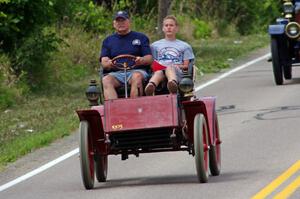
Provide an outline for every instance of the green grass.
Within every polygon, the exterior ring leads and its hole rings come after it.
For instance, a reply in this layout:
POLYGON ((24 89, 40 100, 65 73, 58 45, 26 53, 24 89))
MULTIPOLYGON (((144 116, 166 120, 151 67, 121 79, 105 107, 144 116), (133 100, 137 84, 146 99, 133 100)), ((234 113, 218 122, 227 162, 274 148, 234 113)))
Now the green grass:
MULTIPOLYGON (((89 107, 84 93, 90 79, 94 78, 98 79, 96 71, 94 75, 83 78, 78 77, 78 81, 74 82, 73 78, 66 78, 70 83, 52 91, 44 91, 39 94, 23 100, 22 104, 15 105, 9 109, 1 110, 0 115, 0 170, 7 164, 36 149, 47 145, 55 140, 69 135, 77 129, 79 122, 75 110, 89 107)), ((229 67, 231 62, 227 59, 236 59, 247 54, 253 50, 267 45, 269 40, 267 35, 254 35, 246 37, 232 38, 211 39, 188 42, 192 44, 196 58, 196 64, 203 73, 207 73, 218 72, 224 68, 229 67)), ((70 58, 74 53, 68 52, 70 58)), ((90 49, 87 44, 86 49, 90 49)), ((84 74, 81 70, 79 74, 84 74)), ((73 49, 79 49, 78 47, 73 49)))
POLYGON ((40 147, 47 145, 55 140, 69 135, 78 127, 79 121, 75 110, 77 109, 88 108, 88 103, 84 94, 86 87, 89 83, 88 78, 69 85, 66 85, 58 91, 54 91, 50 94, 39 95, 32 96, 28 99, 24 100, 24 103, 16 105, 14 107, 1 111, 0 118, 0 171, 7 163, 15 161, 18 158, 40 147))
POLYGON ((202 40, 193 42, 192 45, 196 58, 196 65, 202 73, 211 73, 218 72, 223 69, 229 67, 233 60, 240 58, 255 49, 263 47, 267 45, 269 41, 269 35, 248 35, 250 36, 238 37, 233 37, 227 38, 202 40))

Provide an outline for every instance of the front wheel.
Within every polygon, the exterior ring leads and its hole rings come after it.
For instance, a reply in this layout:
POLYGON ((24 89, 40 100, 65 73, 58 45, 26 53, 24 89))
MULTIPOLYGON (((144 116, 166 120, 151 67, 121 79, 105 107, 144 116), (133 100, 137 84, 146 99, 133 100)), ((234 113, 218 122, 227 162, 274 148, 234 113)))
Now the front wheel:
POLYGON ((99 155, 98 157, 97 155, 95 167, 96 173, 96 177, 99 183, 100 182, 105 182, 107 177, 108 158, 108 156, 106 155, 99 155))
POLYGON ((288 80, 292 79, 292 66, 291 65, 287 65, 283 67, 284 74, 284 78, 288 80))
POLYGON ((273 70, 274 78, 276 85, 282 85, 283 83, 283 76, 282 67, 280 63, 280 58, 278 46, 278 40, 276 38, 272 37, 271 40, 271 48, 272 58, 273 70))
POLYGON ((94 156, 92 144, 92 140, 91 136, 89 132, 89 125, 87 121, 82 121, 80 122, 79 131, 79 148, 80 156, 81 174, 83 182, 84 185, 86 189, 92 189, 94 186, 94 172, 95 174, 94 165, 94 156))
POLYGON ((208 182, 208 149, 207 126, 205 118, 203 114, 197 114, 194 119, 194 145, 195 161, 197 174, 199 182, 204 183, 208 182))

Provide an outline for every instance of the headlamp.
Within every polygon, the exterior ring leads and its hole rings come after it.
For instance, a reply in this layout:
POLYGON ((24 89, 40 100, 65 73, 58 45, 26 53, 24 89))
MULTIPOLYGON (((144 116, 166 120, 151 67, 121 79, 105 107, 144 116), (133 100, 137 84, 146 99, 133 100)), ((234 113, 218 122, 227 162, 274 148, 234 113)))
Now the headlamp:
POLYGON ((100 92, 98 87, 97 86, 96 80, 92 80, 91 79, 90 84, 86 91, 86 96, 90 103, 90 106, 95 106, 99 105, 98 101, 100 96, 100 92))
POLYGON ((298 23, 296 22, 291 22, 289 23, 288 23, 285 29, 285 32, 288 37, 294 39, 298 38, 300 35, 300 27, 298 23))
POLYGON ((192 91, 194 86, 193 79, 192 81, 190 74, 189 76, 187 72, 184 72, 184 75, 182 79, 179 84, 179 90, 184 93, 188 93, 192 91))

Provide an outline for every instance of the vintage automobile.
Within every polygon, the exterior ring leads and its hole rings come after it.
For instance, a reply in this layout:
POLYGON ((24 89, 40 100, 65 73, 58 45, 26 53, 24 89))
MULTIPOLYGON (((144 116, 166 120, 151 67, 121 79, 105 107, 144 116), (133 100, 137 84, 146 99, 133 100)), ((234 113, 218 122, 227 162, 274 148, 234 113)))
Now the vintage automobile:
MULTIPOLYGON (((215 97, 205 97, 197 99, 193 92, 193 87, 192 74, 187 73, 179 84, 179 90, 178 94, 159 94, 152 96, 143 96, 136 98, 128 98, 127 93, 124 98, 120 98, 113 100, 99 100, 100 89, 97 85, 95 80, 92 80, 86 92, 87 97, 90 102, 91 109, 76 110, 80 120, 79 131, 79 144, 81 173, 84 186, 87 189, 93 189, 95 177, 100 182, 105 182, 107 178, 108 158, 109 155, 120 155, 122 160, 128 159, 129 155, 134 155, 137 157, 143 153, 152 153, 172 151, 185 151, 189 154, 195 157, 196 171, 199 182, 204 183, 208 181, 209 169, 212 176, 216 176, 220 174, 221 164, 221 145, 218 120, 215 105, 215 97)), ((117 64, 116 60, 123 58, 135 59, 130 55, 122 55, 113 59, 113 64, 117 67, 126 71, 134 68, 134 65, 129 66, 127 62, 117 64)))
POLYGON ((269 32, 271 39, 271 49, 273 69, 274 78, 276 85, 281 85, 284 83, 284 79, 292 79, 292 67, 300 63, 300 0, 283 0, 283 17, 276 19, 276 24, 270 25, 269 28, 269 32))

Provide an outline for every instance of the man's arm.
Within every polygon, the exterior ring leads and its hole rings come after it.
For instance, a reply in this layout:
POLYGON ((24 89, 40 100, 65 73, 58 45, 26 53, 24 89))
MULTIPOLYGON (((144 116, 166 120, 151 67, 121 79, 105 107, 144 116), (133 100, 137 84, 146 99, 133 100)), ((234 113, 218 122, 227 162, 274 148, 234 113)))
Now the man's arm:
POLYGON ((136 65, 151 65, 151 64, 153 60, 152 55, 146 55, 142 57, 136 57, 136 58, 135 62, 136 60, 136 65))
POLYGON ((101 59, 101 63, 103 67, 103 69, 110 70, 112 67, 112 62, 110 58, 108 57, 102 57, 101 59))

